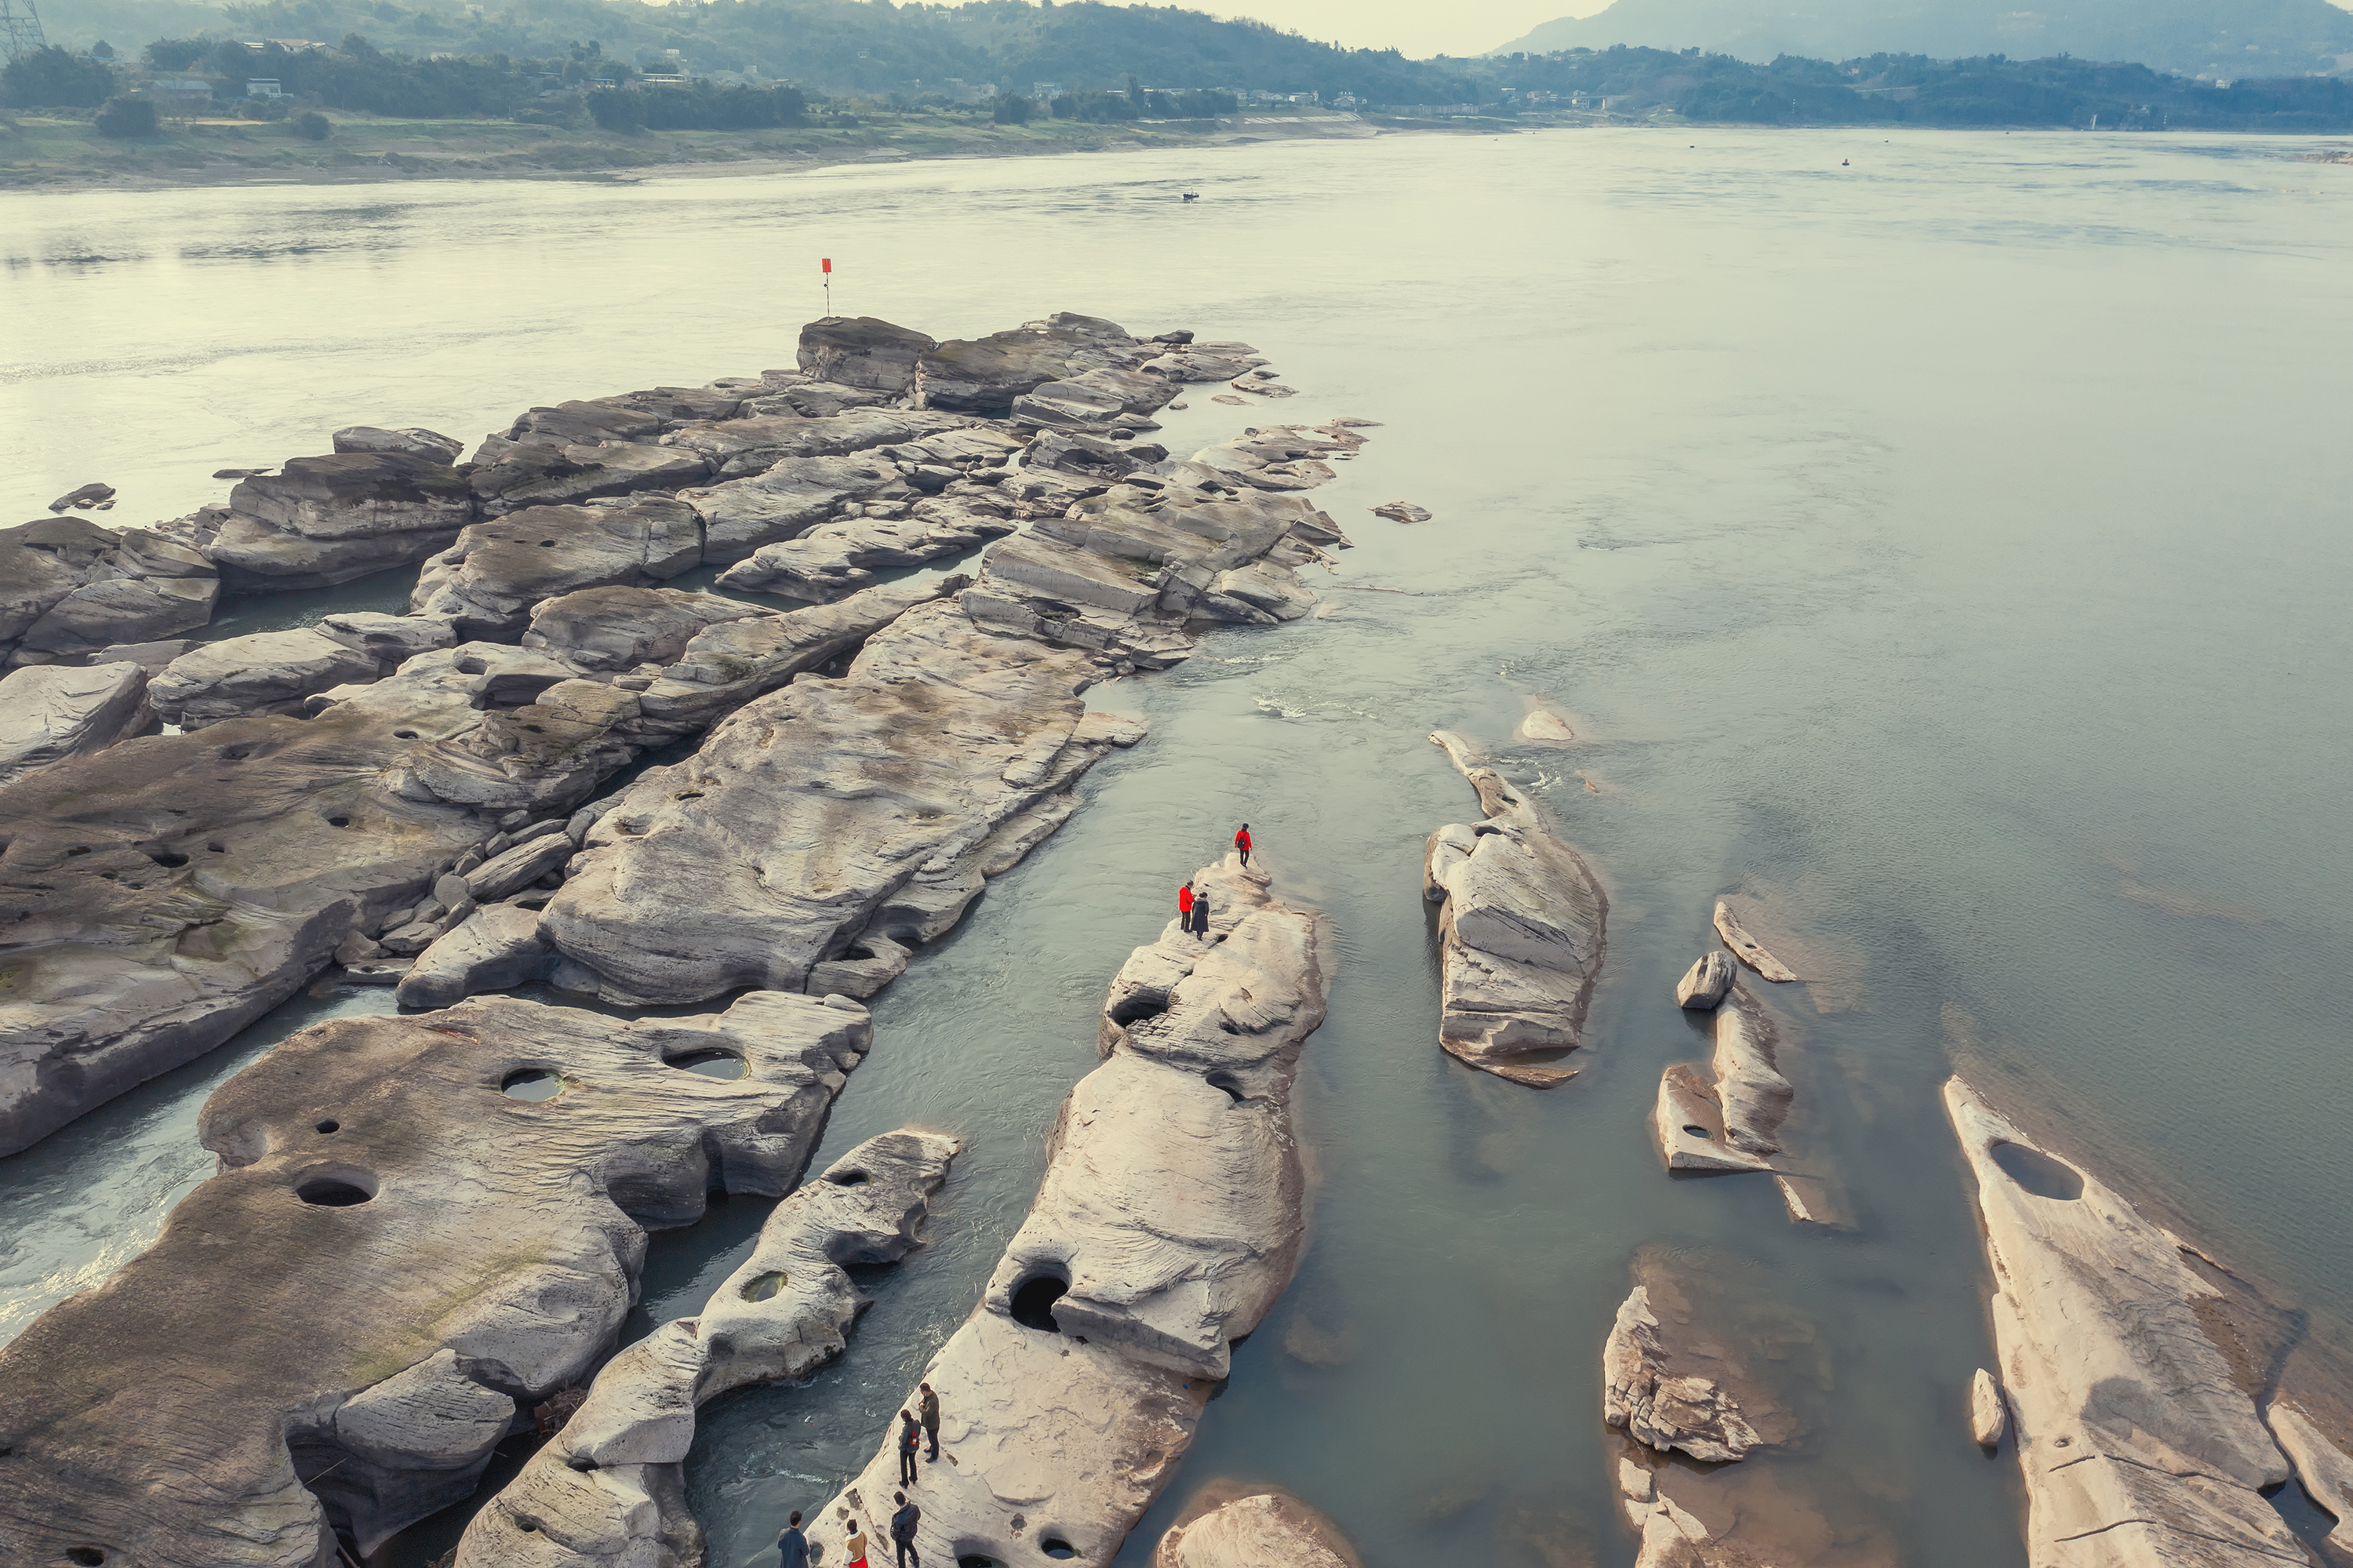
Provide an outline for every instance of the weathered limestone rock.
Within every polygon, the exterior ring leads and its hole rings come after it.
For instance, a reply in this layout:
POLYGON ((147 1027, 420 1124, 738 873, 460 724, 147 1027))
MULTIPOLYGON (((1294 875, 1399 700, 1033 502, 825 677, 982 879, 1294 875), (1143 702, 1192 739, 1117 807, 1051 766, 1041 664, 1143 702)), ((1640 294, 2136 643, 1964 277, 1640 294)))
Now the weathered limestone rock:
POLYGON ((1974 1173, 1994 1288, 1991 1306, 2000 1365, 2028 1496, 2027 1547, 2035 1568, 2242 1568, 2250 1563, 2306 1563, 2305 1549, 2261 1492, 2288 1478, 2292 1468, 2204 1326, 2205 1308, 2221 1298, 2185 1261, 2175 1241, 2096 1179, 2035 1144, 1957 1076, 1947 1083, 1943 1098, 1974 1173))
POLYGON ((825 602, 874 585, 875 568, 918 564, 967 551, 988 540, 1014 533, 1017 525, 1004 517, 1002 505, 965 501, 924 500, 904 518, 865 517, 819 525, 797 539, 766 546, 719 576, 718 587, 825 602))
POLYGON ((1673 1372, 1671 1354, 1659 1335, 1660 1320, 1651 1310, 1647 1286, 1638 1285, 1620 1308, 1604 1351, 1604 1422, 1662 1451, 1679 1449, 1704 1462, 1721 1463, 1744 1459, 1763 1439, 1743 1414, 1738 1400, 1720 1383, 1705 1376, 1673 1372))
MULTIPOLYGON (((1190 342, 1171 346, 1135 367, 1145 373, 1163 376, 1176 383, 1228 381, 1266 363, 1250 345, 1238 343, 1210 343, 1190 342)), ((1156 338, 1147 348, 1161 343, 1156 338)))
POLYGON ((1112 441, 1075 431, 1047 429, 1031 443, 1026 461, 1030 470, 1052 470, 1109 485, 1147 470, 1166 458, 1166 450, 1155 444, 1112 441))
POLYGON ((964 425, 965 419, 951 414, 874 408, 852 410, 828 418, 811 418, 797 416, 760 416, 683 426, 661 438, 665 449, 702 454, 715 478, 731 479, 760 474, 785 459, 850 455, 883 446, 922 440, 964 425))
MULTIPOLYGON (((1118 1016, 1134 987, 1115 984, 1104 1012, 1107 1060, 1073 1090, 1057 1120, 1040 1194, 975 1312, 922 1373, 941 1397, 943 1464, 923 1471, 919 1550, 1018 1563, 1039 1553, 1106 1563, 1177 1466, 1234 1340, 1251 1330, 1290 1279, 1303 1234, 1302 1176, 1288 1102, 1301 1045, 1324 1018, 1327 977, 1319 917, 1273 898, 1263 873, 1228 862, 1200 874, 1211 891, 1214 942, 1205 948, 1171 925, 1129 962, 1166 986, 1165 1011, 1118 1016)), ((834 1530, 854 1511, 884 1542, 896 1464, 887 1434, 869 1466, 815 1520, 834 1530)))
POLYGON ((1011 411, 1016 399, 1048 382, 1066 379, 1094 368, 1130 368, 1141 365, 1152 353, 1113 323, 1060 312, 1047 320, 978 339, 944 341, 922 355, 917 362, 913 391, 920 407, 1002 416, 1011 411))
POLYGON ((530 628, 520 640, 523 648, 543 652, 581 672, 627 673, 647 664, 660 670, 680 658, 697 634, 711 626, 765 615, 757 607, 712 595, 662 588, 612 587, 585 589, 540 601, 530 610, 530 628))
POLYGON ((116 493, 115 488, 101 482, 92 482, 79 486, 53 501, 47 509, 53 513, 61 513, 70 509, 89 510, 111 500, 116 493))
POLYGON ((1175 469, 1177 477, 1195 482, 1205 481, 1227 486, 1283 492, 1303 491, 1327 482, 1335 475, 1327 460, 1353 455, 1366 440, 1351 427, 1335 422, 1320 427, 1288 425, 1252 429, 1244 434, 1203 449, 1175 469))
POLYGON ((426 562, 410 599, 411 613, 451 620, 463 640, 510 641, 522 636, 534 604, 577 590, 603 587, 649 588, 701 564, 702 543, 701 520, 690 505, 667 497, 637 497, 615 503, 520 508, 466 528, 451 546, 426 562))
MULTIPOLYGON (((692 759, 649 773, 617 798, 589 834, 581 862, 545 914, 545 929, 565 955, 596 975, 606 1000, 645 1002, 707 998, 748 984, 798 991, 820 961, 848 956, 866 931, 906 948, 950 929, 989 876, 1026 853, 1040 812, 1059 823, 1059 798, 1100 755, 1140 737, 1140 727, 1087 714, 1079 694, 1091 672, 1085 654, 987 634, 948 603, 929 603, 871 636, 840 681, 806 681, 748 705, 715 730, 692 759)), ((850 610, 863 597, 778 620, 850 610)), ((703 640, 759 622, 733 622, 702 634, 703 640)))
POLYGON ((185 638, 168 638, 154 641, 111 645, 87 656, 85 665, 92 667, 107 663, 128 662, 138 665, 151 679, 178 656, 200 645, 196 640, 185 638))
POLYGON ((2267 1426, 2295 1469, 2299 1483, 2314 1500, 2337 1521, 2326 1540, 2338 1551, 2353 1554, 2353 1460, 2296 1404, 2289 1399, 2275 1399, 2265 1407, 2264 1415, 2267 1426))
POLYGON ((147 641, 201 627, 209 620, 220 585, 214 567, 195 550, 157 533, 139 528, 108 529, 77 517, 43 519, 0 530, 0 656, 22 663, 89 654, 114 644, 147 641))
POLYGON ((914 384, 916 359, 936 344, 929 335, 872 317, 828 316, 806 324, 800 334, 797 363, 803 373, 818 380, 896 394, 909 391, 914 384))
POLYGON ((1760 1158, 1781 1151, 1776 1135, 1788 1115, 1795 1089, 1778 1069, 1778 1033, 1770 1016, 1744 989, 1735 987, 1714 1016, 1715 1050, 1712 1063, 1716 1097, 1722 1108, 1725 1142, 1744 1153, 1760 1158))
POLYGON ((1725 944, 1739 959, 1767 980, 1781 983, 1794 981, 1799 977, 1775 957, 1741 926, 1728 900, 1720 898, 1715 906, 1715 925, 1725 944))
POLYGON ((1418 504, 1398 501, 1369 508, 1373 514, 1403 524, 1418 524, 1431 521, 1432 514, 1418 504))
MULTIPOLYGON (((383 672, 380 662, 370 653, 309 628, 250 634, 202 644, 174 661, 150 683, 150 699, 164 721, 191 731, 234 717, 300 712, 307 696, 349 683, 375 681, 383 672)), ((447 626, 441 625, 442 638, 448 641, 447 626)))
POLYGON ((902 1129, 867 1140, 778 1204, 765 1222, 752 1253, 695 1317, 669 1322, 608 1361, 567 1424, 470 1522, 457 1554, 461 1568, 533 1568, 699 1558, 700 1531, 684 1508, 683 1463, 694 1438, 698 1406, 751 1383, 801 1378, 842 1351, 863 1300, 842 1265, 895 1263, 916 1245, 930 1194, 941 1187, 958 1143, 941 1135, 902 1129))
POLYGON ((1712 1011, 1720 1004, 1732 987, 1736 972, 1730 959, 1720 950, 1711 950, 1695 962, 1679 982, 1676 992, 1677 1005, 1687 1010, 1712 1011))
POLYGON ((398 982, 397 1001, 403 1007, 421 1009, 444 1008, 479 992, 508 990, 531 980, 545 979, 553 966, 553 953, 539 937, 537 912, 509 904, 496 904, 480 908, 425 948, 398 982))
POLYGON ((1715 1088, 1691 1065, 1677 1063, 1664 1069, 1654 1111, 1654 1128, 1670 1169, 1704 1172, 1770 1171, 1769 1162, 1758 1156, 1746 1153, 1725 1139, 1722 1107, 1715 1088))
POLYGON ((206 551, 235 592, 304 589, 331 586, 419 559, 447 546, 474 513, 468 479, 447 462, 396 451, 354 452, 290 460, 280 474, 246 479, 231 492, 230 513, 206 551))
POLYGON ((419 458, 441 465, 455 465, 463 450, 463 442, 458 439, 418 428, 389 429, 356 425, 335 431, 332 438, 332 450, 338 453, 397 453, 419 458))
POLYGON ((1551 832, 1535 809, 1490 768, 1480 766, 1465 742, 1445 731, 1431 736, 1476 789, 1488 818, 1478 825, 1450 824, 1431 834, 1425 855, 1424 895, 1445 906, 1440 917, 1442 1014, 1440 1044, 1466 1064, 1530 1087, 1552 1087, 1576 1073, 1526 1062, 1528 1053, 1569 1051, 1578 1044, 1606 945, 1607 897, 1579 855, 1551 832))
POLYGON ((1979 1367, 1973 1376, 1971 1387, 1971 1429, 1974 1439, 1981 1447, 1990 1450, 1998 1447, 2007 1428, 2008 1417, 2000 1385, 1990 1372, 1979 1367))
MULTIPOLYGON (((1152 1568, 1359 1568, 1360 1559, 1335 1524, 1295 1497, 1261 1488, 1253 1488, 1176 1525, 1164 1534, 1155 1550, 1152 1568)), ((1235 1484, 1211 1484, 1210 1491, 1239 1489, 1235 1484)))
POLYGON ((51 665, 15 669, 0 678, 0 788, 48 765, 107 747, 142 727, 152 715, 143 702, 147 675, 136 663, 114 662, 79 668, 51 665))
MULTIPOLYGON (((1135 420, 1127 411, 1127 399, 1110 387, 1092 386, 1076 379, 1047 381, 1013 400, 1010 414, 1013 418, 1033 424, 1079 430, 1107 430, 1117 424, 1133 428, 1135 420)), ((1175 388, 1161 383, 1172 395, 1175 388)))
POLYGON ((911 494, 897 465, 879 455, 785 457, 754 476, 681 492, 680 499, 694 508, 704 526, 703 559, 710 564, 742 562, 765 546, 794 539, 839 514, 846 506, 879 496, 911 494))
POLYGON ((1560 744, 1576 740, 1575 731, 1568 716, 1542 698, 1531 696, 1526 699, 1528 711, 1515 732, 1522 739, 1560 744))
POLYGON ((583 1377, 611 1343, 633 1297, 648 1228, 691 1223, 712 1190, 776 1195, 795 1185, 839 1086, 871 1043, 867 1015, 802 998, 754 992, 722 1014, 631 1022, 509 1000, 472 1001, 441 1013, 335 1020, 298 1033, 231 1079, 206 1105, 199 1133, 223 1167, 176 1207, 157 1243, 100 1287, 61 1302, 0 1355, 0 1521, 28 1561, 64 1561, 69 1550, 103 1552, 110 1562, 301 1567, 366 1553, 394 1531, 470 1492, 517 1400, 527 1405, 583 1377), (744 1064, 732 1080, 681 1069, 717 1053, 744 1064), (558 1090, 535 1100, 500 1092, 519 1076, 558 1090))

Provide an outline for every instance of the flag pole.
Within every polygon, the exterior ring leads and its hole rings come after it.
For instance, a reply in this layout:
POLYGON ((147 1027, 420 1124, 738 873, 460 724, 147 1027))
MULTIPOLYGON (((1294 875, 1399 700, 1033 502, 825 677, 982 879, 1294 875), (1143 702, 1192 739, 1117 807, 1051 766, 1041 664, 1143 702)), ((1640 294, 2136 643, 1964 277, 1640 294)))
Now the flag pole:
POLYGON ((833 314, 830 305, 830 277, 833 268, 833 263, 831 258, 822 258, 821 262, 821 274, 824 290, 825 314, 829 317, 833 314))

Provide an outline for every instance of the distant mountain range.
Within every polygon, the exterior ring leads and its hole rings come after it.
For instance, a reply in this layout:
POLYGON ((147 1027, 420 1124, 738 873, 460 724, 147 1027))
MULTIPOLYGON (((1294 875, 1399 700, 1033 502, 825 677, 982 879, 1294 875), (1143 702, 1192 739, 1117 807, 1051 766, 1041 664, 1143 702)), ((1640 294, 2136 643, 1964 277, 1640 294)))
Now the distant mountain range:
POLYGON ((2014 8, 2036 0, 1617 0, 1597 15, 1550 21, 1493 52, 1538 54, 1622 45, 1679 50, 1694 47, 1762 63, 1785 54, 1842 61, 1885 52, 1951 59, 1997 55, 2023 59, 2067 55, 2092 60, 2139 62, 2163 71, 2227 79, 2353 71, 2353 14, 2325 0, 2042 0, 2037 9, 2014 8))

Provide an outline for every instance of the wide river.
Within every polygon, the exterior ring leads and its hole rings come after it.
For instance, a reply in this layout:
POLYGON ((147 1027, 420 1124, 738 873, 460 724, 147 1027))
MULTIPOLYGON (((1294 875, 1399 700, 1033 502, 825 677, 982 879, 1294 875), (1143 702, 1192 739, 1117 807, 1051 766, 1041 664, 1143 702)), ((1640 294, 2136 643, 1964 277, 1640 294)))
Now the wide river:
MULTIPOLYGON (((2187 136, 1597 130, 919 164, 615 185, 497 183, 0 196, 0 401, 10 519, 94 478, 121 488, 111 522, 147 522, 224 494, 211 471, 320 451, 342 424, 424 425, 474 439, 534 404, 788 366, 829 254, 837 308, 964 336, 1065 309, 1259 344, 1300 397, 1243 411, 1194 395, 1163 440, 1187 451, 1252 418, 1383 422, 1320 501, 1352 534, 1324 620, 1217 633, 1178 671, 1104 689, 1155 733, 1086 779, 1087 807, 875 1002, 879 1045, 839 1101, 820 1158, 907 1121, 969 1139, 921 1253, 862 1282, 877 1300, 843 1359, 806 1386, 755 1389, 707 1414, 690 1482, 717 1565, 762 1563, 786 1509, 814 1505, 870 1453, 923 1361, 964 1317, 1034 1191, 1051 1115, 1093 1057, 1096 1008, 1124 953, 1157 932, 1177 882, 1248 820, 1282 889, 1330 911, 1341 956, 1329 1022, 1307 1047, 1300 1102, 1318 1181, 1309 1254, 1122 1562, 1139 1564, 1183 1499, 1221 1476, 1282 1484, 1335 1517, 1375 1568, 1484 1559, 1525 1568, 1630 1563, 1599 1414, 1600 1347, 1638 1247, 1663 1244, 1806 1325, 1830 1377, 1787 1469, 1840 1527, 1819 1565, 1879 1553, 1926 1568, 2024 1568, 2014 1466, 1982 1460, 1964 1430, 1967 1378, 1991 1356, 1973 1198, 1936 1091, 1953 1065, 2284 1299, 2327 1316, 2353 1291, 2353 1038, 2337 990, 2353 971, 2353 776, 2352 168, 2295 161, 2295 143, 2187 136), (1608 969, 1577 1079, 1542 1095, 1465 1071, 1437 1051, 1434 939, 1417 882, 1424 835, 1477 808, 1428 733, 1460 729, 1546 800, 1611 890, 1608 969), (1644 1131, 1662 1065, 1705 1052, 1671 996, 1722 892, 1763 898, 1832 980, 1802 1012, 1799 1078, 1857 1212, 1851 1233, 1800 1231, 1761 1182, 1668 1180, 1644 1131), (1531 694, 1574 715, 1574 745, 1512 741, 1531 694), (1366 513, 1401 498, 1436 514, 1410 527, 1366 513)), ((273 1039, 330 1011, 388 1006, 373 994, 299 1000, 234 1044, 0 1164, 0 1336, 140 1249, 211 1161, 191 1136, 202 1097, 273 1039)), ((645 1321, 691 1313, 744 1249, 765 1205, 740 1200, 654 1245, 645 1321)), ((397 579, 236 608, 229 630, 406 600, 397 579)), ((377 1563, 420 1564, 456 1537, 448 1515, 385 1547, 377 1563)))

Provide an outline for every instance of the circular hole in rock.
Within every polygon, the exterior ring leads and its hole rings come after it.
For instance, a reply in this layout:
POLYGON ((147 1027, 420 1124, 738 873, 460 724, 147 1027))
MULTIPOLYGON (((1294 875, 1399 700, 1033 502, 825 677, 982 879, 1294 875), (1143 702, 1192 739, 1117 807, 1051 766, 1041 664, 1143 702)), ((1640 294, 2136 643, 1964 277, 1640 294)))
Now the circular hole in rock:
POLYGON ((208 853, 227 853, 225 844, 217 842, 208 842, 206 847, 208 853))
POLYGON ((477 675, 486 673, 488 666, 485 661, 479 657, 468 656, 457 661, 455 668, 460 674, 477 675))
POLYGON ((1707 1128, 1699 1125, 1690 1124, 1685 1124, 1682 1129, 1685 1134, 1704 1139, 1711 1136, 1707 1128))
POLYGON ((369 1202, 375 1194, 375 1179, 364 1171, 332 1170, 311 1173, 298 1180, 294 1192, 301 1201, 311 1206, 341 1207, 356 1206, 369 1202))
POLYGON ((158 864, 166 868, 176 868, 187 864, 189 856, 175 852, 163 851, 148 851, 149 858, 158 864))
POLYGON ((66 853, 69 857, 83 855, 90 853, 90 846, 82 845, 69 847, 66 853))
POLYGON ((501 1092, 508 1097, 534 1102, 552 1099, 562 1091, 562 1081, 559 1073, 545 1068, 524 1068, 509 1074, 501 1083, 501 1092))
POLYGON ((828 1174, 824 1179, 832 1184, 844 1187, 854 1187, 869 1183, 871 1179, 869 1173, 861 1170, 852 1170, 844 1171, 828 1174))
POLYGON ((778 1294, 787 1282, 787 1275, 781 1271, 770 1271, 760 1275, 746 1283, 741 1289, 742 1298, 748 1302, 766 1301, 778 1294))
POLYGON ((1220 1069, 1206 1074, 1206 1081, 1208 1086, 1226 1094, 1232 1102, 1240 1103, 1245 1097, 1243 1087, 1239 1079, 1229 1072, 1220 1069))
POLYGON ((540 547, 554 547, 556 541, 550 539, 546 540, 543 540, 539 542, 540 547))
POLYGON ((995 1559, 981 1554, 961 1554, 956 1558, 957 1568, 1002 1568, 995 1559))
POLYGON ((1068 1280, 1054 1275, 1036 1275, 1026 1279, 1014 1289, 1010 1302, 1010 1312, 1014 1319, 1023 1326, 1052 1333, 1061 1332, 1050 1308, 1068 1291, 1068 1280))
POLYGON ((77 1546, 68 1550, 66 1556, 69 1562, 88 1568, 93 1568, 107 1562, 106 1553, 100 1549, 86 1546, 77 1546))
POLYGON ((332 1134, 339 1130, 340 1123, 332 1118, 318 1122, 315 1127, 315 1131, 321 1134, 332 1134))
POLYGON ((2032 1195, 2052 1200, 2071 1201, 2081 1198, 2084 1183, 2081 1175, 2063 1162, 2034 1150, 2015 1143, 1995 1143, 1990 1152, 1994 1163, 2018 1185, 2032 1195))
POLYGON ((330 825, 338 828, 344 828, 349 826, 351 822, 350 816, 338 814, 325 819, 330 825))
POLYGON ((400 729, 393 732, 395 738, 406 740, 413 740, 419 737, 419 733, 412 729, 400 729))
POLYGON ((243 760, 250 755, 251 748, 248 747, 224 748, 218 755, 222 759, 231 761, 243 760))
POLYGON ((741 1079, 748 1074, 748 1065, 743 1057, 733 1053, 714 1049, 688 1052, 664 1060, 666 1065, 708 1077, 722 1079, 741 1079))
POLYGON ((1077 1554, 1076 1550, 1066 1541, 1057 1536, 1043 1536, 1039 1542, 1039 1550, 1051 1559, 1065 1560, 1074 1558, 1077 1554))

